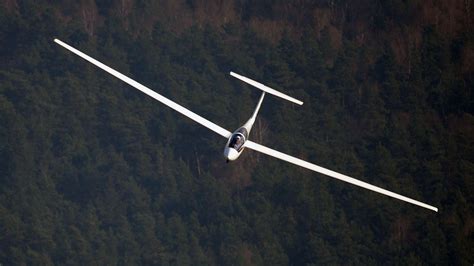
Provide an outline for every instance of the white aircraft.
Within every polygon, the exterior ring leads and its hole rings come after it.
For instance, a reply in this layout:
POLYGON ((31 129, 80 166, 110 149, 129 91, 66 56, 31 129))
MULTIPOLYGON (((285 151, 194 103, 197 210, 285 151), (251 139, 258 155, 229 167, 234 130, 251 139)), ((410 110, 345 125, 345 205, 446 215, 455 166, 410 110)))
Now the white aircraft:
POLYGON ((394 198, 438 212, 438 208, 387 190, 345 175, 330 170, 272 149, 249 140, 248 137, 266 93, 279 97, 302 106, 303 102, 277 91, 251 79, 232 72, 229 74, 261 90, 262 94, 254 112, 250 119, 242 126, 233 132, 233 133, 187 109, 157 93, 143 85, 111 68, 98 61, 63 42, 57 39, 53 39, 56 43, 100 68, 112 75, 180 113, 220 135, 228 140, 224 149, 224 155, 227 161, 232 161, 238 158, 245 148, 248 148, 311 170, 343 181, 357 186, 383 194, 394 198))

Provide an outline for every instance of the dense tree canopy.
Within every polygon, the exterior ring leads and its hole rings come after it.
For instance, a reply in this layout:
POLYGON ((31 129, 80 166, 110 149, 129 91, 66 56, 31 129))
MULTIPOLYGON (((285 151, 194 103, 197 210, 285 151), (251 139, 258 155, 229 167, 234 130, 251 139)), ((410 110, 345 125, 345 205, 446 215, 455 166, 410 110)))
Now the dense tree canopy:
POLYGON ((0 2, 0 264, 99 264, 246 265, 363 264, 472 264, 474 260, 474 64, 472 1, 374 1, 246 1, 92 1, 7 1, 0 2), (246 150, 238 161, 227 165, 222 157, 223 139, 53 44, 53 38, 61 39, 231 131, 247 120, 258 100, 258 92, 227 75, 230 70, 252 77, 306 102, 301 108, 271 96, 266 97, 251 138, 274 148, 439 207, 440 213, 427 211, 246 150))

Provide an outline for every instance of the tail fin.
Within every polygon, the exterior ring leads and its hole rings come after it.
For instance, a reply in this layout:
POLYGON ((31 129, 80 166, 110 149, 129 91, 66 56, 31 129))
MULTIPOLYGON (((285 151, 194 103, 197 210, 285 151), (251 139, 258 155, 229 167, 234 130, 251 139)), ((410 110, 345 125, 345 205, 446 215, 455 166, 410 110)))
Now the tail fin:
POLYGON ((243 81, 263 91, 273 95, 284 99, 302 106, 303 102, 296 99, 287 95, 277 91, 258 82, 248 78, 240 75, 230 71, 230 75, 243 81))

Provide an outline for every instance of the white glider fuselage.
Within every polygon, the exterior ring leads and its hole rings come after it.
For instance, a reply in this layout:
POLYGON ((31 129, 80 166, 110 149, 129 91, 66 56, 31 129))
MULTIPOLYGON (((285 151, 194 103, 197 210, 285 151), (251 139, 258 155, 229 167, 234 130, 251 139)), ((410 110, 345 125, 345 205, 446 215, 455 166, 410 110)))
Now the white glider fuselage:
POLYGON ((224 156, 227 162, 232 161, 237 159, 243 151, 245 147, 245 143, 248 139, 249 134, 256 119, 256 117, 263 101, 266 92, 262 92, 262 94, 256 107, 254 112, 249 120, 243 125, 232 133, 228 140, 224 149, 224 156))

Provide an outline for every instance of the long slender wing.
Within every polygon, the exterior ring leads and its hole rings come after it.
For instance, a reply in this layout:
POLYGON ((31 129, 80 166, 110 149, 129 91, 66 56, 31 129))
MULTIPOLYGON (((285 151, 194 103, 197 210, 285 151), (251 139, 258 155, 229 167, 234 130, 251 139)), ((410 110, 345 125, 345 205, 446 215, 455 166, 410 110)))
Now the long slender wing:
POLYGON ((432 210, 438 213, 438 208, 404 196, 381 188, 356 179, 327 169, 305 161, 294 157, 269 148, 251 141, 245 141, 245 147, 291 163, 328 176, 350 183, 354 185, 374 191, 400 200, 432 210))
POLYGON ((55 42, 70 51, 93 64, 100 68, 119 79, 132 86, 167 106, 180 113, 211 130, 220 135, 227 138, 231 135, 231 132, 202 117, 180 105, 174 102, 155 92, 147 87, 124 75, 100 62, 63 42, 57 39, 54 39, 55 42))

